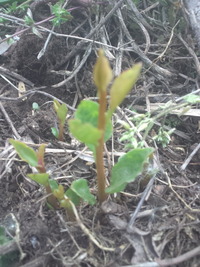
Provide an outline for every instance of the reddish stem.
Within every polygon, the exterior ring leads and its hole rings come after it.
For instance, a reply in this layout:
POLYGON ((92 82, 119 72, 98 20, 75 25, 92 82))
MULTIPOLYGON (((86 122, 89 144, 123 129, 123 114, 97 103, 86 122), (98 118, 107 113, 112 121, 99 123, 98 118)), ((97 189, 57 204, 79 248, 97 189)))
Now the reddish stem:
POLYGON ((96 163, 97 173, 98 193, 98 198, 100 202, 101 203, 106 200, 107 196, 105 192, 105 188, 106 182, 104 167, 103 155, 104 149, 104 135, 106 123, 106 119, 105 115, 106 109, 106 91, 104 91, 102 90, 100 94, 99 103, 99 110, 98 125, 98 129, 102 131, 102 134, 97 147, 96 148, 96 163))
POLYGON ((58 139, 59 141, 63 141, 64 139, 64 125, 61 123, 59 123, 59 134, 58 139))

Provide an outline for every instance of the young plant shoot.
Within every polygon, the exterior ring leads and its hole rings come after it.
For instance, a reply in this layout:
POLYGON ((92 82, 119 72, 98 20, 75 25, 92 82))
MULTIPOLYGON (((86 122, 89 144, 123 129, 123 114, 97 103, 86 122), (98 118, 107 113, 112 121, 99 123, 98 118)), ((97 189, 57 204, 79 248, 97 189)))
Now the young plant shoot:
POLYGON ((99 202, 101 203, 106 200, 108 193, 120 192, 122 190, 126 187, 127 183, 131 182, 142 172, 144 164, 148 161, 149 157, 153 152, 153 148, 134 149, 125 154, 113 168, 111 176, 110 186, 106 189, 106 181, 103 158, 104 144, 112 135, 112 127, 111 118, 113 113, 122 102, 133 86, 136 82, 141 72, 142 64, 140 63, 135 64, 132 68, 124 72, 114 80, 110 90, 110 97, 109 106, 107 110, 107 102, 106 98, 107 94, 107 89, 112 79, 112 71, 109 63, 102 50, 99 51, 99 56, 95 65, 93 74, 94 82, 96 86, 99 99, 99 103, 87 100, 84 100, 80 103, 73 119, 69 121, 69 127, 72 134, 79 140, 84 143, 93 151, 96 162, 97 173, 98 195, 99 202))
MULTIPOLYGON (((98 59, 94 67, 93 75, 99 98, 99 103, 88 100, 82 100, 74 114, 74 119, 69 120, 69 128, 71 133, 79 140, 84 143, 93 151, 96 162, 98 193, 98 200, 101 203, 107 199, 107 195, 124 190, 127 184, 135 179, 143 170, 145 165, 147 165, 149 158, 153 152, 152 148, 139 148, 130 150, 127 154, 120 158, 113 168, 111 173, 110 186, 106 188, 106 178, 104 168, 104 162, 103 155, 105 142, 112 136, 112 125, 111 118, 113 113, 122 102, 133 86, 136 82, 140 74, 142 66, 141 63, 137 63, 130 69, 124 72, 114 80, 111 86, 109 105, 107 109, 107 89, 112 79, 112 72, 109 63, 102 50, 100 50, 98 59)), ((72 204, 78 205, 81 199, 92 205, 96 203, 96 199, 90 192, 86 179, 78 179, 72 182, 71 186, 65 191, 62 185, 57 183, 54 179, 50 179, 45 167, 44 159, 45 145, 41 144, 37 152, 22 142, 11 139, 9 141, 13 146, 21 159, 37 169, 38 173, 27 174, 27 176, 41 185, 45 186, 48 197, 48 202, 55 208, 61 207, 65 208, 70 218, 74 220, 72 204)), ((65 104, 61 105, 58 101, 54 100, 54 106, 59 122, 59 129, 57 136, 59 140, 63 140, 64 125, 66 120, 67 108, 65 104)))
POLYGON ((72 208, 70 203, 73 202, 74 205, 78 205, 82 199, 92 205, 96 203, 95 197, 90 193, 87 181, 84 179, 78 179, 72 182, 71 186, 64 193, 64 189, 62 185, 57 183, 54 179, 50 179, 45 167, 44 159, 45 145, 41 144, 37 152, 36 152, 31 148, 22 142, 13 139, 9 139, 9 141, 14 147, 17 153, 22 160, 26 162, 31 166, 37 169, 38 173, 27 174, 28 177, 36 182, 41 185, 45 187, 47 195, 48 195, 47 200, 52 207, 56 209, 61 207, 65 209, 67 214, 72 221, 74 219, 73 212, 72 208))
POLYGON ((51 128, 53 134, 59 141, 63 141, 64 139, 64 127, 66 120, 66 118, 68 110, 66 104, 61 104, 56 100, 54 99, 53 103, 54 109, 56 112, 57 117, 58 119, 59 125, 58 129, 54 127, 51 128))
POLYGON ((49 175, 46 171, 44 160, 45 145, 41 144, 37 152, 22 142, 13 139, 9 139, 9 142, 12 144, 20 158, 31 166, 36 168, 38 172, 38 173, 27 174, 28 177, 33 180, 39 184, 44 186, 46 190, 47 195, 49 195, 47 199, 48 202, 52 207, 57 208, 58 206, 57 199, 52 195, 52 191, 49 184, 49 175))

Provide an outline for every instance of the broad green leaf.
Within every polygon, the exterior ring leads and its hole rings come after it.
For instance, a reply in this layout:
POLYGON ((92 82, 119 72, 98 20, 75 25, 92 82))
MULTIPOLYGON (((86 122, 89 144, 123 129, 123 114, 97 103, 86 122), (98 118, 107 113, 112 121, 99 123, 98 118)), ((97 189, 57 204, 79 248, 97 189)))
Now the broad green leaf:
POLYGON ((80 197, 85 201, 89 203, 90 205, 94 205, 96 203, 96 199, 95 199, 94 195, 91 194, 89 188, 87 180, 83 179, 79 179, 74 181, 73 181, 70 188, 71 188, 72 192, 73 191, 80 197))
POLYGON ((104 53, 102 49, 100 49, 98 53, 99 55, 99 56, 94 67, 93 74, 94 82, 98 90, 98 93, 101 93, 101 89, 103 91, 106 91, 107 86, 108 86, 112 79, 112 71, 108 60, 104 55, 104 53))
POLYGON ((75 206, 78 206, 80 203, 81 198, 70 188, 65 192, 65 194, 70 200, 71 201, 72 201, 75 206))
POLYGON ((111 177, 111 181, 110 185, 106 190, 107 193, 113 193, 123 191, 128 183, 134 181, 137 176, 142 173, 144 165, 144 164, 148 162, 149 156, 153 153, 154 149, 152 148, 148 148, 138 149, 138 148, 130 151, 119 159, 118 163, 116 163, 112 170, 111 177))
POLYGON ((200 95, 190 94, 183 97, 183 99, 187 102, 191 104, 193 104, 200 103, 200 96, 198 96, 200 95))
POLYGON ((115 110, 122 102, 126 96, 130 91, 138 79, 141 71, 142 65, 141 63, 136 63, 132 68, 125 71, 120 74, 114 81, 111 87, 110 94, 110 104, 109 111, 111 115, 115 110))
POLYGON ((17 153, 21 159, 29 164, 34 167, 37 167, 38 165, 38 161, 37 154, 33 149, 29 147, 25 144, 24 143, 13 139, 9 139, 9 141, 14 147, 17 153))
POLYGON ((48 186, 49 182, 49 174, 47 173, 35 173, 33 174, 27 174, 28 177, 36 182, 41 185, 46 186, 44 187, 48 186))
POLYGON ((73 135, 75 137, 80 141, 86 144, 87 145, 92 145, 97 146, 98 144, 98 140, 100 139, 102 132, 90 124, 88 123, 83 123, 79 120, 77 119, 73 119, 69 121, 69 125, 70 131, 73 135))
MULTIPOLYGON (((96 128, 98 127, 98 120, 99 108, 99 104, 95 102, 88 100, 83 100, 79 105, 75 113, 75 119, 79 119, 81 122, 90 124, 96 128)), ((106 126, 106 128, 104 138, 105 142, 111 137, 112 133, 112 123, 110 119, 107 119, 106 126)))
POLYGON ((97 127, 98 122, 99 104, 93 101, 87 100, 83 100, 78 106, 78 107, 75 113, 75 118, 80 120, 84 123, 89 123, 95 127, 97 127))

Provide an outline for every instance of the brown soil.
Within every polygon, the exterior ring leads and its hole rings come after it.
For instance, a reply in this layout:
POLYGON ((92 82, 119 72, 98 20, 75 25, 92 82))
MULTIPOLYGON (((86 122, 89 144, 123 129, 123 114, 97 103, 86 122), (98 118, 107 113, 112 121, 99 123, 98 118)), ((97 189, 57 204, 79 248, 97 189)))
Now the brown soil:
MULTIPOLYGON (((181 170, 181 166, 199 143, 199 116, 186 116, 166 115, 157 121, 162 124, 177 130, 172 135, 170 143, 165 148, 152 142, 153 134, 159 130, 156 124, 147 139, 148 144, 155 147, 158 171, 148 195, 140 208, 132 230, 127 231, 127 226, 145 191, 148 182, 144 185, 140 179, 126 187, 126 191, 114 197, 101 208, 97 205, 92 207, 84 203, 77 207, 81 222, 70 222, 63 210, 52 210, 47 206, 44 190, 25 176, 32 170, 14 154, 12 146, 8 142, 8 138, 22 139, 36 149, 41 142, 47 144, 45 161, 52 178, 58 178, 65 188, 76 178, 87 178, 93 193, 96 193, 95 176, 95 163, 90 163, 77 156, 84 147, 71 137, 66 126, 65 133, 65 142, 56 141, 50 129, 56 125, 56 118, 52 103, 53 98, 57 98, 69 105, 69 117, 73 115, 73 110, 83 98, 96 97, 96 90, 92 80, 92 71, 99 43, 85 42, 79 47, 80 39, 52 35, 42 58, 38 61, 37 56, 43 47, 49 34, 47 31, 41 31, 43 38, 39 38, 29 30, 21 35, 19 41, 0 57, 0 64, 6 71, 0 70, 0 99, 1 103, 0 120, 0 179, 0 225, 4 225, 8 237, 14 237, 15 242, 10 244, 6 252, 0 246, 0 255, 5 255, 2 267, 71 266, 91 267, 106 266, 133 266, 142 262, 157 262, 157 266, 198 267, 200 258, 200 228, 199 224, 200 200, 199 196, 200 162, 200 149, 194 154, 184 170, 181 170), (20 98, 15 88, 21 80, 25 83, 27 95, 20 98), (181 254, 184 259, 163 265, 158 260, 177 259, 181 254), (34 112, 31 105, 36 102, 41 108, 34 112), (184 253, 192 253, 196 247, 197 251, 191 257, 184 253), (83 229, 82 224, 90 231, 90 235, 83 229), (96 245, 91 236, 101 245, 96 245)), ((139 60, 143 60, 144 66, 142 75, 136 86, 117 113, 117 117, 122 120, 132 119, 127 109, 144 113, 149 103, 165 103, 170 100, 174 101, 179 97, 183 96, 199 88, 198 73, 193 59, 177 34, 181 33, 184 40, 196 50, 196 44, 190 33, 190 29, 186 19, 184 6, 169 5, 175 9, 174 22, 169 19, 166 5, 159 4, 150 8, 154 1, 143 1, 139 6, 140 12, 150 7, 143 17, 150 27, 144 24, 151 39, 150 47, 145 57, 172 74, 170 75, 149 66, 145 59, 134 49, 119 19, 119 13, 114 12, 104 23, 107 32, 99 30, 89 37, 90 32, 99 22, 98 15, 105 17, 118 1, 113 0, 108 4, 83 8, 72 12, 73 19, 54 29, 57 34, 67 34, 102 42, 102 36, 107 37, 106 42, 113 47, 118 47, 120 30, 122 34, 120 44, 124 49, 121 64, 117 50, 111 47, 109 51, 116 57, 110 63, 116 71, 116 65, 123 70, 130 67, 139 60), (169 44, 173 25, 181 18, 181 22, 169 44), (165 11, 168 20, 165 24, 161 19, 161 10, 165 11), (157 57, 168 47, 161 59, 157 57)), ((120 10, 128 31, 142 52, 146 49, 147 40, 144 33, 135 21, 133 11, 123 3, 120 10)), ((125 144, 118 141, 124 131, 114 118, 114 152, 125 152, 125 144)), ((33 9, 35 15, 39 7, 41 13, 48 17, 48 7, 44 0, 42 4, 33 9)), ((112 144, 110 140, 107 144, 107 151, 112 152, 112 144)), ((41 25, 51 30, 51 23, 47 22, 41 25)), ((110 159, 107 152, 106 160, 109 164, 110 159)), ((107 173, 110 165, 106 163, 107 173)), ((198 110, 198 105, 191 107, 198 110)))

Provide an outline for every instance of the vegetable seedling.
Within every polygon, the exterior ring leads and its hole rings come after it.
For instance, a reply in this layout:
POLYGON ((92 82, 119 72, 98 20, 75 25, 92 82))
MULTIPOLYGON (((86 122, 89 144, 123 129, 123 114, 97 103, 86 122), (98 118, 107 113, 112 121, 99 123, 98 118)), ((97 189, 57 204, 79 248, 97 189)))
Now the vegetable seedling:
POLYGON ((56 209, 61 207, 65 209, 70 219, 73 220, 73 211, 70 202, 73 202, 74 205, 78 205, 82 199, 92 205, 96 203, 95 197, 90 193, 87 181, 84 179, 79 179, 73 182, 70 187, 65 192, 63 185, 59 184, 54 180, 49 178, 49 174, 46 171, 44 160, 45 145, 41 144, 37 152, 36 152, 31 148, 22 142, 13 139, 9 139, 9 141, 14 147, 17 153, 22 160, 26 162, 31 166, 37 169, 38 173, 27 174, 28 177, 36 182, 41 185, 45 187, 47 195, 48 195, 47 200, 50 205, 56 209))
POLYGON ((49 195, 47 199, 49 204, 53 207, 56 208, 58 207, 57 200, 52 194, 52 192, 51 188, 49 184, 49 175, 46 171, 44 160, 45 145, 41 144, 37 152, 22 142, 13 139, 9 139, 9 142, 12 144, 20 158, 31 166, 36 168, 38 172, 39 173, 35 173, 27 174, 28 177, 41 185, 45 187, 47 195, 49 195))
POLYGON ((108 61, 104 54, 103 50, 99 50, 99 56, 94 67, 93 75, 95 86, 96 84, 99 99, 99 103, 87 100, 83 100, 79 105, 75 114, 74 119, 69 120, 69 125, 70 131, 76 139, 84 143, 93 151, 95 157, 97 173, 98 195, 99 202, 101 203, 107 199, 107 194, 118 192, 125 189, 126 185, 134 180, 142 171, 145 163, 148 161, 149 157, 153 152, 152 148, 133 149, 123 156, 115 165, 112 170, 110 183, 110 187, 106 188, 106 180, 104 168, 103 154, 104 152, 104 143, 112 136, 112 127, 111 118, 116 109, 128 94, 139 77, 141 71, 142 65, 141 63, 137 63, 130 69, 120 74, 113 82, 110 91, 109 107, 107 109, 107 89, 112 79, 112 71, 108 61))
MULTIPOLYGON (((111 118, 116 109, 122 102, 133 86, 136 82, 140 74, 142 66, 141 63, 137 63, 130 69, 124 72, 113 81, 110 91, 110 96, 109 105, 107 109, 107 89, 112 79, 112 72, 109 63, 102 50, 100 50, 98 59, 94 67, 93 75, 95 84, 97 88, 99 99, 99 103, 88 100, 82 100, 74 114, 74 119, 69 120, 69 128, 72 135, 79 140, 87 145, 93 151, 96 163, 98 192, 98 199, 100 203, 107 199, 107 195, 124 190, 128 183, 134 181, 137 176, 142 172, 154 150, 153 148, 137 148, 131 150, 119 159, 112 169, 110 181, 110 186, 106 188, 106 178, 104 168, 104 162, 103 155, 105 142, 112 136, 112 125, 111 118)), ((55 180, 49 179, 49 175, 46 171, 44 163, 44 155, 45 145, 41 145, 37 152, 20 141, 9 139, 10 142, 14 147, 21 159, 25 161, 37 169, 39 173, 27 175, 32 179, 40 184, 45 186, 47 193, 51 194, 48 198, 49 203, 53 206, 57 208, 57 206, 65 208, 71 219, 73 219, 73 211, 71 203, 78 205, 81 199, 92 205, 96 202, 95 198, 90 192, 86 179, 80 179, 73 181, 70 187, 65 192, 62 185, 58 184, 55 180)), ((61 104, 54 99, 54 106, 59 122, 59 127, 58 138, 63 139, 64 125, 66 120, 67 108, 65 104, 61 104)))
POLYGON ((53 134, 59 141, 63 141, 64 139, 64 126, 66 121, 66 117, 67 115, 68 109, 65 103, 61 104, 56 100, 54 99, 53 103, 54 109, 56 113, 58 119, 59 125, 59 129, 55 128, 57 127, 52 127, 51 129, 53 134))

